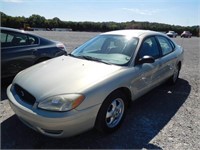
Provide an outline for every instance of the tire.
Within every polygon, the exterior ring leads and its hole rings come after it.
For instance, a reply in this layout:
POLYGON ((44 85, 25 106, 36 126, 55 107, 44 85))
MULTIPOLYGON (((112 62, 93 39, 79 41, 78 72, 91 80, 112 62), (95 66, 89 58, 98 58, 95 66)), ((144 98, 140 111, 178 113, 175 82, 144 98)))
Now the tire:
POLYGON ((176 65, 176 67, 174 71, 174 74, 170 77, 169 82, 171 85, 175 85, 179 77, 180 69, 180 65, 178 65, 180 64, 176 65))
POLYGON ((111 133, 117 130, 121 125, 125 117, 126 112, 127 108, 128 102, 125 95, 121 91, 117 91, 112 93, 105 99, 98 113, 97 118, 95 124, 95 128, 99 131, 105 133, 111 133))

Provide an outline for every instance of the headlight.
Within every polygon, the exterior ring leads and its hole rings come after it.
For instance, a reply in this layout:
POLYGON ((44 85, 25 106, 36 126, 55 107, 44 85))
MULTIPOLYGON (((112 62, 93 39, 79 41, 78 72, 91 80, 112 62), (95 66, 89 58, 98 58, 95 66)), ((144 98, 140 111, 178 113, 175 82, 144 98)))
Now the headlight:
POLYGON ((83 101, 85 97, 83 95, 79 94, 68 94, 66 95, 62 95, 50 97, 46 99, 45 100, 40 102, 38 105, 39 108, 47 110, 56 111, 67 111, 71 110, 75 108, 83 101))

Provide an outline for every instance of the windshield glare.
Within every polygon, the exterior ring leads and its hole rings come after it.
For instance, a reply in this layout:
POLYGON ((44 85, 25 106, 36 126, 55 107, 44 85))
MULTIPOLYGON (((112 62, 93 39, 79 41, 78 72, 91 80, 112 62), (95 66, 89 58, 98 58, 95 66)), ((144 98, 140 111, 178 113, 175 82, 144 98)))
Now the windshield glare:
POLYGON ((131 38, 126 36, 116 35, 100 35, 90 40, 81 46, 74 50, 71 54, 76 57, 87 57, 85 56, 92 58, 97 59, 103 62, 111 64, 119 65, 123 65, 127 64, 130 60, 135 50, 138 43, 138 38, 131 38))

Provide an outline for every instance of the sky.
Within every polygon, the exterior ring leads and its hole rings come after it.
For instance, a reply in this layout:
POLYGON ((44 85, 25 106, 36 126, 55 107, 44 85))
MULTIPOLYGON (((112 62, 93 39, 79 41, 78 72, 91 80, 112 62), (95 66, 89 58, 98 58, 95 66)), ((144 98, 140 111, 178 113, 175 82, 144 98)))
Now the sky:
POLYGON ((103 22, 112 21, 116 22, 139 21, 143 21, 163 23, 174 25, 189 26, 200 25, 200 0, 0 0, 0 11, 10 16, 20 16, 29 17, 33 14, 37 14, 43 16, 47 19, 51 19, 57 17, 63 21, 84 21, 103 22))

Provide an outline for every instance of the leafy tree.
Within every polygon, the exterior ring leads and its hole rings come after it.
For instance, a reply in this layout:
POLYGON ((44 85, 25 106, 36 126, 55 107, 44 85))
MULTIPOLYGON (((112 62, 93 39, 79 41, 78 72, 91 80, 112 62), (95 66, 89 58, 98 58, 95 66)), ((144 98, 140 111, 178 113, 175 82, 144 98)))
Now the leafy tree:
POLYGON ((52 19, 46 19, 45 17, 35 14, 31 15, 29 18, 21 17, 20 16, 16 17, 9 16, 2 12, 0 12, 1 16, 1 26, 16 28, 24 28, 28 26, 32 27, 45 28, 49 29, 56 28, 70 28, 74 31, 98 31, 102 32, 114 30, 125 29, 138 29, 153 30, 163 32, 167 32, 170 30, 172 30, 176 32, 180 35, 184 30, 190 31, 194 36, 199 36, 199 25, 188 27, 173 25, 166 24, 160 23, 150 22, 144 21, 146 22, 138 22, 134 20, 127 22, 118 23, 114 22, 88 22, 90 21, 81 22, 63 21, 58 18, 59 17, 55 17, 52 19))
POLYGON ((37 28, 41 27, 45 27, 45 19, 46 21, 45 17, 38 15, 34 14, 28 18, 28 23, 29 23, 31 27, 39 27, 37 28))

